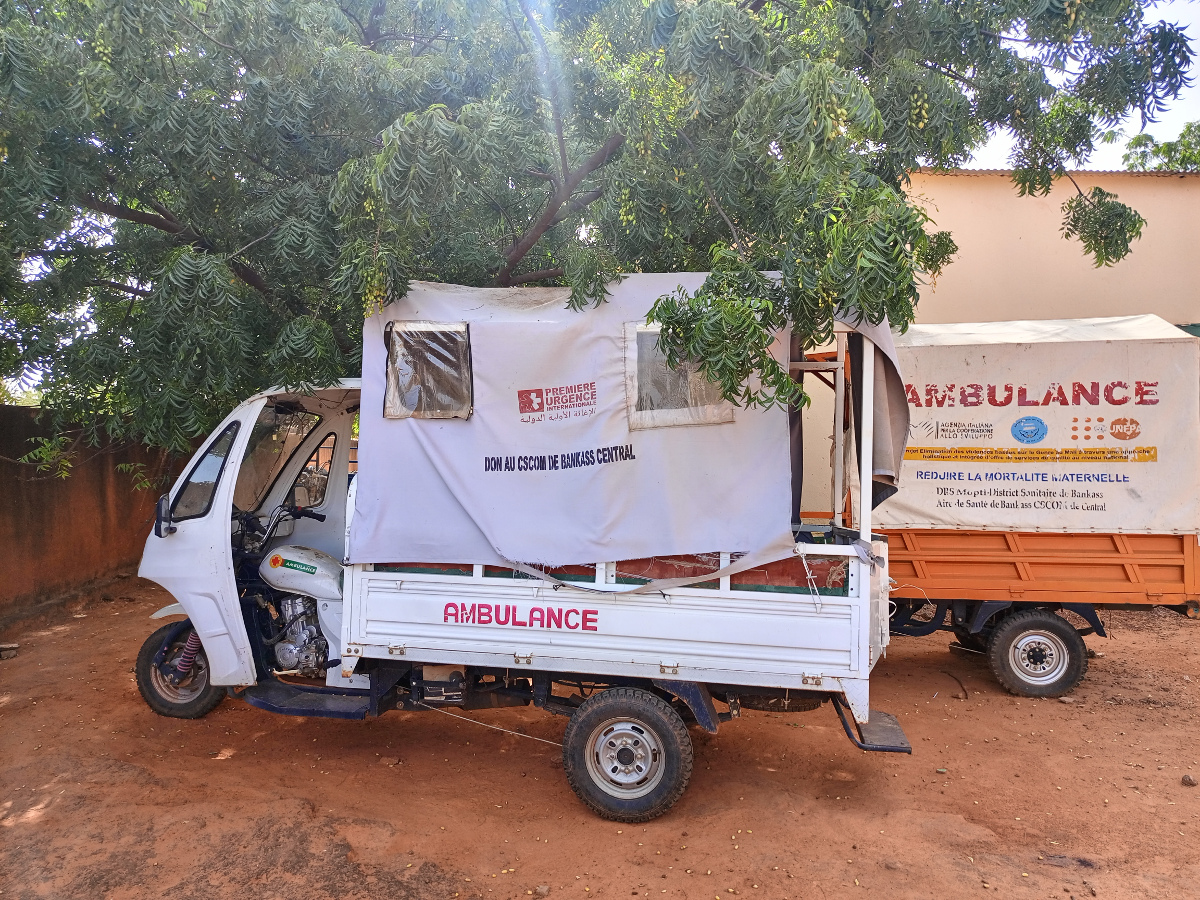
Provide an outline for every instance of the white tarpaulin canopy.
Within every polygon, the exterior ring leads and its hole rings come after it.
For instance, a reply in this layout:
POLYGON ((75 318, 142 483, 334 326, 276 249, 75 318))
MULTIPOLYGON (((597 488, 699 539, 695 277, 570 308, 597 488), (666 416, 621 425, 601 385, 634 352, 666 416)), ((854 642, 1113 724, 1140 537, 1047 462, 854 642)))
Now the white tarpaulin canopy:
POLYGON ((912 422, 903 473, 906 488, 877 509, 878 525, 884 528, 941 528, 1075 532, 1196 533, 1200 525, 1200 340, 1153 315, 1114 318, 915 326, 895 339, 912 422))
MULTIPOLYGON (((406 296, 365 322, 357 488, 348 552, 350 562, 531 563, 555 566, 665 555, 739 551, 778 559, 792 550, 788 416, 785 409, 733 409, 696 371, 667 371, 644 319, 655 299, 681 286, 694 292, 706 278, 705 273, 633 275, 611 286, 607 304, 579 313, 565 309, 565 288, 479 289, 415 282, 406 296)), ((785 365, 788 341, 785 333, 776 344, 785 365)))

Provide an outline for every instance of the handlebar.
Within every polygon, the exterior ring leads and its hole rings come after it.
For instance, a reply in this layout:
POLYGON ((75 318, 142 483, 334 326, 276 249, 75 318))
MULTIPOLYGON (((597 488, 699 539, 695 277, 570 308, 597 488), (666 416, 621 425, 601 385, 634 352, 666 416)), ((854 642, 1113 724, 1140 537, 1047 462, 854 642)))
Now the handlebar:
POLYGON ((246 557, 252 557, 273 538, 277 529, 284 521, 307 518, 322 522, 326 520, 327 516, 305 508, 280 505, 272 514, 265 528, 259 522, 257 517, 251 512, 236 510, 234 516, 241 524, 241 542, 236 548, 246 557), (254 537, 255 549, 247 551, 246 545, 246 536, 254 537))

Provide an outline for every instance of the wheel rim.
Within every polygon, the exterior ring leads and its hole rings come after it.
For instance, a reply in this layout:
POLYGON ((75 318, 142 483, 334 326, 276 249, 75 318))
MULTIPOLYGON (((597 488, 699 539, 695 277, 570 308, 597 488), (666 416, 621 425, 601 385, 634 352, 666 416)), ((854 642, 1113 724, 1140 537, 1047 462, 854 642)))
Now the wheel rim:
POLYGON ((1069 654, 1066 644, 1059 636, 1047 630, 1035 630, 1023 633, 1013 643, 1010 648, 1010 662, 1015 673, 1021 680, 1033 685, 1044 685, 1054 682, 1063 674, 1067 667, 1069 654))
POLYGON ((594 783, 611 796, 627 800, 637 799, 650 793, 661 781, 665 771, 662 740, 648 725, 635 719, 615 718, 604 722, 593 730, 588 741, 587 769, 594 783))
MULTIPOLYGON (((150 680, 156 692, 169 703, 183 705, 195 700, 206 688, 208 684, 207 660, 202 650, 196 654, 189 676, 177 684, 172 684, 159 667, 152 664, 150 668, 150 680)), ((182 641, 171 645, 164 659, 163 665, 175 664, 182 655, 184 647, 182 641)))

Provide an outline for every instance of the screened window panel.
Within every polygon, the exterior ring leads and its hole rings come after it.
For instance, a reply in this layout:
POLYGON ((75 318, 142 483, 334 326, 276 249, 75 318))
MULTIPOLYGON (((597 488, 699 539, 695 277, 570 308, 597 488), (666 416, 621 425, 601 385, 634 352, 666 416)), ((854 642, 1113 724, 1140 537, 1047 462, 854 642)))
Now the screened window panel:
POLYGON ((473 388, 468 324, 397 320, 388 323, 385 330, 385 340, 388 348, 384 412, 384 418, 470 418, 473 405, 473 388))
POLYGON ((734 407, 722 398, 719 385, 709 380, 696 363, 686 363, 676 368, 668 368, 666 356, 658 346, 659 326, 640 323, 625 323, 625 367, 627 403, 631 430, 677 426, 724 424, 734 422, 734 407))

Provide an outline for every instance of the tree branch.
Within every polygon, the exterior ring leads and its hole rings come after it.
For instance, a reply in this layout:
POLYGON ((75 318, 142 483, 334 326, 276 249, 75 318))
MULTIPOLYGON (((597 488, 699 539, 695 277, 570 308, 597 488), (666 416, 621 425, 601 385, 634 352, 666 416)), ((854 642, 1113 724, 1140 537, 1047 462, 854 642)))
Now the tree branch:
POLYGON ((557 213, 563 205, 571 201, 574 191, 587 176, 607 163, 625 142, 626 137, 619 133, 613 135, 578 168, 570 174, 565 183, 551 194, 543 211, 536 222, 504 253, 505 262, 495 277, 495 285, 500 286, 509 286, 513 271, 520 261, 554 223, 557 213))
POLYGON ((554 174, 541 171, 531 167, 526 170, 526 174, 537 179, 549 182, 557 190, 560 184, 559 180, 554 174))
POLYGON ((183 21, 197 31, 207 39, 218 46, 231 52, 240 55, 236 48, 217 39, 211 35, 202 27, 186 16, 182 16, 183 21))
POLYGON ((90 195, 85 195, 80 200, 80 204, 86 208, 116 218, 146 225, 174 235, 179 235, 186 229, 176 220, 153 214, 122 205, 109 203, 90 195))
POLYGON ((346 6, 339 4, 339 9, 359 30, 364 42, 366 41, 366 28, 358 17, 349 9, 346 6))
POLYGON ((560 267, 549 269, 541 270, 516 276, 509 279, 507 286, 513 286, 538 281, 562 277, 564 273, 564 269, 560 267))
POLYGON ((236 251, 230 254, 230 257, 235 257, 240 255, 254 245, 270 236, 279 227, 278 223, 266 232, 248 243, 236 251))
MULTIPOLYGON (((182 223, 164 207, 151 200, 151 204, 162 211, 165 215, 157 215, 123 205, 110 203, 86 194, 78 200, 83 207, 119 219, 145 225, 175 236, 181 244, 192 246, 206 254, 221 255, 219 251, 205 238, 189 226, 182 223)), ((227 263, 234 274, 246 284, 268 297, 273 296, 273 291, 263 276, 248 266, 233 259, 227 259, 227 263)))
POLYGON ((243 53, 234 46, 225 43, 217 39, 208 33, 205 29, 185 15, 180 15, 184 22, 189 25, 207 39, 216 45, 228 51, 239 59, 249 72, 255 71, 254 66, 248 61, 243 53))
POLYGON ((728 49, 722 48, 722 52, 739 68, 769 83, 775 81, 774 77, 760 72, 738 60, 728 49))
POLYGON ((519 5, 529 24, 539 51, 539 66, 549 97, 553 124, 558 146, 562 176, 565 182, 569 176, 569 170, 561 108, 561 101, 556 80, 551 70, 551 58, 544 34, 528 0, 518 0, 519 5))
MULTIPOLYGON (((267 297, 273 296, 272 288, 266 280, 255 270, 244 264, 228 258, 227 263, 236 276, 245 283, 267 297)), ((201 249, 211 253, 215 251, 202 246, 201 249)))
POLYGON ((1068 178, 1075 187, 1080 197, 1082 197, 1086 200, 1088 199, 1086 194, 1082 190, 1078 183, 1074 178, 1070 172, 1066 170, 1064 165, 1062 174, 1068 178))
POLYGON ((149 205, 165 219, 182 227, 182 223, 180 223, 177 217, 163 204, 154 200, 149 200, 149 205))
POLYGON ((108 280, 97 280, 88 282, 86 286, 93 287, 106 287, 139 296, 149 296, 154 292, 151 290, 108 280))
POLYGON ((723 208, 701 172, 696 157, 696 149, 693 143, 683 131, 679 129, 678 133, 691 151, 693 156, 694 164, 697 174, 710 200, 730 230, 734 241, 734 246, 741 254, 748 247, 741 234, 723 208))
POLYGON ((505 6, 508 20, 513 29, 515 35, 523 53, 528 53, 528 47, 512 13, 511 8, 509 4, 509 0, 505 0, 505 6))
POLYGON ((380 39, 382 19, 386 11, 386 0, 375 0, 368 13, 366 26, 363 30, 364 41, 369 49, 373 49, 380 39))
POLYGON ((448 43, 454 42, 456 38, 447 38, 442 36, 448 26, 444 25, 436 34, 426 37, 423 36, 419 44, 416 34, 413 35, 412 44, 412 54, 414 57, 422 54, 430 48, 431 44, 435 41, 444 41, 448 43))
POLYGON ((564 210, 556 216, 550 227, 553 227, 570 217, 572 213, 579 211, 601 197, 603 193, 603 188, 596 188, 571 199, 564 210))
POLYGON ((932 62, 923 61, 919 64, 928 69, 960 83, 968 87, 975 88, 977 87, 975 80, 932 62))
POLYGON ((979 34, 999 40, 1007 41, 1031 45, 1042 45, 1048 43, 1044 41, 1037 41, 1026 38, 1021 38, 999 33, 984 29, 978 29, 979 34))
POLYGON ((494 209, 500 218, 501 225, 506 227, 510 236, 510 243, 516 240, 516 228, 510 217, 504 207, 484 190, 481 188, 480 190, 489 206, 494 209))

